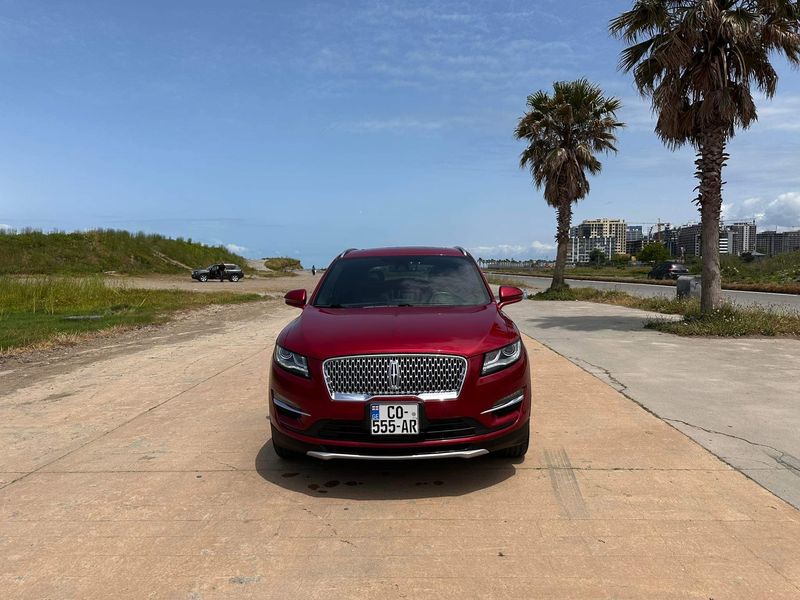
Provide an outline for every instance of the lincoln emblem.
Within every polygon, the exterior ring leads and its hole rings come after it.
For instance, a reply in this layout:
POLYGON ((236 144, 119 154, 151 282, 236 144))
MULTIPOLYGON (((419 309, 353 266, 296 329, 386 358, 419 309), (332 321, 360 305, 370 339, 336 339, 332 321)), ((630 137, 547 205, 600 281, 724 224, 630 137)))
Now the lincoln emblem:
POLYGON ((390 389, 395 390, 399 388, 400 379, 400 375, 399 360, 395 359, 391 359, 389 362, 388 371, 388 377, 389 385, 390 389))

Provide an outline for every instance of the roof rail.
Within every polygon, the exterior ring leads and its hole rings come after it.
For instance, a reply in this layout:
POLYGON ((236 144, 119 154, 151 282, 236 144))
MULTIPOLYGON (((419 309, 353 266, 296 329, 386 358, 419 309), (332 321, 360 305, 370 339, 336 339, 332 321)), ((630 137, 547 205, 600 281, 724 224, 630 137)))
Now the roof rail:
POLYGON ((470 256, 470 255, 463 247, 459 246, 455 246, 455 249, 459 250, 464 256, 470 256))
POLYGON ((356 248, 349 248, 345 250, 336 258, 341 258, 345 256, 350 252, 356 250, 356 248))

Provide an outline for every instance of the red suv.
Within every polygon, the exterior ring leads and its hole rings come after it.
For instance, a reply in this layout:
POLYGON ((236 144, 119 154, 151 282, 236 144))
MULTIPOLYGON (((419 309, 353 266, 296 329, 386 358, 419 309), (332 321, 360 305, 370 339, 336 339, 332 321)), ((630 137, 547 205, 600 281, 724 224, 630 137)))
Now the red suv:
POLYGON ((517 327, 501 310, 504 305, 522 300, 522 290, 503 285, 496 300, 473 258, 464 249, 415 247, 344 251, 331 263, 308 302, 305 289, 286 293, 286 303, 303 310, 278 336, 272 363, 270 383, 270 417, 274 450, 283 459, 303 454, 322 459, 371 459, 390 460, 451 457, 471 458, 492 452, 509 457, 523 456, 528 448, 531 392, 528 359, 517 327))

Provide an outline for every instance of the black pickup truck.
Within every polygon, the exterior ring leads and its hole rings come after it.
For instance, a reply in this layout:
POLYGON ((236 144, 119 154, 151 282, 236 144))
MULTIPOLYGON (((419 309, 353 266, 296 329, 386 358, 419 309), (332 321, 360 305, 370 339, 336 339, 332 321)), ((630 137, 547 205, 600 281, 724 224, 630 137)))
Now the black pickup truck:
POLYGON ((192 271, 191 277, 201 282, 205 282, 210 279, 215 280, 228 280, 232 282, 237 282, 245 276, 240 266, 234 264, 222 263, 211 265, 204 269, 196 269, 192 271))

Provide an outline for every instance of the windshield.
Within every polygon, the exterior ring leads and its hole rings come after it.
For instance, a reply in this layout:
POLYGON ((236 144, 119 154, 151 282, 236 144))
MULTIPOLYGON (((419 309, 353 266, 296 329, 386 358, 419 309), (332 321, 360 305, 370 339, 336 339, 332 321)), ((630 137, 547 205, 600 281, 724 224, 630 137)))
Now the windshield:
POLYGON ((394 306, 472 306, 489 304, 491 298, 474 263, 465 257, 445 256, 390 256, 343 259, 335 261, 326 277, 314 302, 315 306, 336 308, 394 306))

